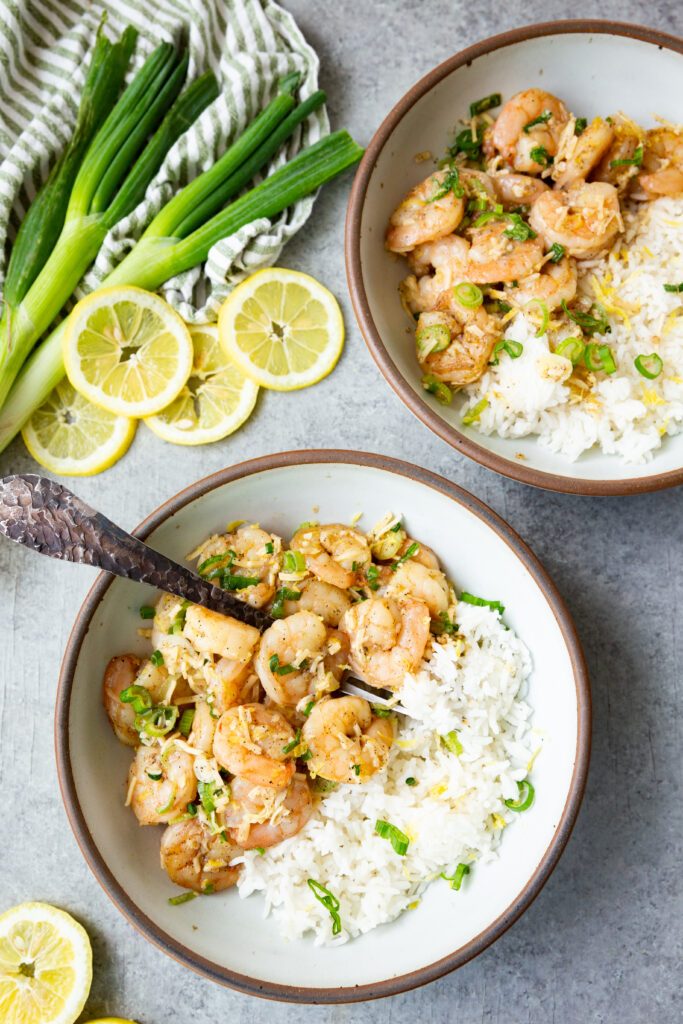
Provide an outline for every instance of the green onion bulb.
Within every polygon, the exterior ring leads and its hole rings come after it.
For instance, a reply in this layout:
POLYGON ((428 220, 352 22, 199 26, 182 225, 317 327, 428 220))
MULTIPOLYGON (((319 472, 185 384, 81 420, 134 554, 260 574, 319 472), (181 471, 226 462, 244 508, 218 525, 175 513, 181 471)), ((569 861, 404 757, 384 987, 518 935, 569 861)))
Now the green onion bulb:
POLYGON ((446 326, 438 324, 434 324, 417 329, 416 335, 416 341, 419 357, 426 358, 430 353, 444 351, 450 344, 451 340, 451 336, 450 332, 446 326))
POLYGON ((586 347, 582 339, 578 337, 570 337, 562 340, 555 349, 555 353, 569 359, 573 365, 577 365, 584 355, 586 347))
POLYGON ((460 304, 466 308, 471 309, 479 307, 483 301, 483 294, 481 290, 477 285, 467 282, 463 282, 454 287, 454 293, 457 300, 460 304))
POLYGON ((651 380, 656 378, 661 374, 663 367, 663 362, 658 354, 653 353, 648 355, 639 355, 634 361, 635 367, 642 376, 651 380))

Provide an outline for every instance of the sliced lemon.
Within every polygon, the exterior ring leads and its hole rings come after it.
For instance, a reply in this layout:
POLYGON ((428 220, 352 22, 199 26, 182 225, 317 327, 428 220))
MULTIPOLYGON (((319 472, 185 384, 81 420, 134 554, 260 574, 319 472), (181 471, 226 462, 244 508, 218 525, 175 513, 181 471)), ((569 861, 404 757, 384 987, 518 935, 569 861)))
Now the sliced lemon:
POLYGON ((87 933, 70 915, 49 905, 35 902, 17 906, 0 916, 0 1020, 5 1024, 73 1024, 81 1012, 89 992, 92 978, 92 953, 87 933))
POLYGON ((344 324, 338 303, 330 292, 309 275, 280 268, 268 268, 257 272, 238 285, 225 301, 219 313, 218 325, 220 341, 229 358, 254 382, 266 388, 285 391, 306 387, 319 381, 333 369, 342 350, 344 338, 344 324))
POLYGON ((157 413, 177 396, 191 372, 193 352, 190 334, 181 317, 161 298, 140 288, 128 286, 99 289, 79 302, 70 315, 63 340, 63 356, 67 374, 74 387, 89 400, 118 415, 144 417, 157 413))
POLYGON ((164 440, 183 445, 197 445, 220 440, 236 430, 250 415, 256 402, 258 387, 231 362, 220 346, 216 324, 189 327, 194 350, 193 368, 190 376, 177 398, 157 415, 144 419, 145 424, 164 440))
POLYGON ((29 452, 39 464, 57 475, 82 476, 92 475, 107 469, 127 451, 135 435, 137 425, 135 420, 113 414, 94 404, 75 390, 65 378, 55 387, 42 406, 38 408, 22 429, 22 435, 29 452))
POLYGON ((131 1020, 119 1018, 107 1017, 109 1018, 100 1018, 86 1022, 86 1024, 136 1024, 136 1022, 131 1020))

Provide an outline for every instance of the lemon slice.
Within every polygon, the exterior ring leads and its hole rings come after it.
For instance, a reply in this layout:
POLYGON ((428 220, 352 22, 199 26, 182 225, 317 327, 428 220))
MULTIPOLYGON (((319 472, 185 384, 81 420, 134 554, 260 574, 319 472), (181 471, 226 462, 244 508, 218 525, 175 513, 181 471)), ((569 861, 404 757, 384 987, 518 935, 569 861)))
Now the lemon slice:
POLYGON ((216 325, 203 325, 190 328, 194 351, 193 368, 189 379, 173 402, 159 413, 143 421, 163 440, 183 445, 197 445, 220 440, 236 430, 250 415, 256 402, 258 387, 232 364, 221 348, 216 325))
POLYGON ((86 1024, 136 1024, 136 1022, 128 1019, 117 1018, 111 1017, 106 1018, 99 1018, 86 1022, 86 1024))
POLYGON ((193 353, 191 336, 181 317, 161 298, 140 288, 128 286, 107 288, 95 291, 79 302, 70 315, 63 340, 63 355, 67 374, 74 387, 89 400, 117 415, 143 417, 157 413, 177 396, 191 372, 193 353))
POLYGON ((87 933, 70 915, 46 904, 33 902, 17 906, 0 916, 0 1020, 5 1024, 73 1024, 81 1012, 89 992, 92 978, 92 953, 87 933))
POLYGON ((332 294, 312 277, 302 273, 280 268, 269 268, 257 272, 238 285, 225 301, 219 313, 218 325, 220 341, 229 358, 254 382, 264 387, 277 390, 292 390, 308 386, 319 381, 333 369, 342 350, 344 338, 344 325, 339 305, 332 294))
POLYGON ((128 450, 136 431, 136 420, 114 415, 93 404, 75 390, 68 380, 63 379, 28 421, 22 430, 22 435, 27 448, 35 460, 52 472, 59 475, 84 476, 96 474, 108 468, 128 450))

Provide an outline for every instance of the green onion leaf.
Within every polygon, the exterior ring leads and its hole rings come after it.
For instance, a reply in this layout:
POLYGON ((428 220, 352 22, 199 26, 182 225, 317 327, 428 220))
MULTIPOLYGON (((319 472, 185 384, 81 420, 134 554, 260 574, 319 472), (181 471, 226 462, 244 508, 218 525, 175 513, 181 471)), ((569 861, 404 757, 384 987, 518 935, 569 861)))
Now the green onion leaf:
POLYGON ((500 93, 493 93, 470 104, 470 117, 475 117, 489 110, 501 105, 502 101, 502 97, 500 93))
POLYGON ((168 630, 168 634, 180 634, 184 628, 187 610, 190 606, 191 602, 184 600, 179 611, 176 615, 171 625, 168 630))
POLYGON ((535 792, 534 787, 527 779, 517 783, 520 795, 518 801, 509 799, 504 801, 505 805, 511 810, 520 813, 527 810, 533 803, 535 792))
POLYGON ((459 863, 453 876, 447 876, 442 872, 439 876, 450 883, 451 888, 457 891, 460 889, 464 876, 470 873, 470 867, 463 863, 459 863))
POLYGON ((301 730, 302 729, 298 728, 294 738, 282 748, 282 754, 288 754, 293 750, 299 745, 301 738, 301 730))
POLYGON ((267 554, 273 554, 274 550, 274 547, 273 542, 267 542, 265 545, 265 550, 267 554))
POLYGON ((134 724, 136 731, 147 736, 158 737, 166 735, 174 728, 178 715, 178 708, 173 705, 170 706, 160 706, 151 708, 137 715, 134 724))
POLYGON ((463 747, 458 737, 457 732, 454 730, 446 734, 441 736, 441 740, 449 751, 459 756, 463 751, 463 747))
POLYGON ((532 160, 544 167, 553 162, 553 158, 549 153, 546 147, 540 145, 533 147, 530 151, 530 156, 532 160))
POLYGON ((505 215, 506 219, 513 222, 511 227, 504 230, 503 235, 514 240, 523 241, 537 238, 536 233, 529 224, 525 222, 520 214, 511 212, 505 215))
POLYGON ((373 714, 377 717, 382 718, 386 718, 390 717, 392 713, 390 709, 383 707, 379 705, 371 705, 371 709, 373 714))
POLYGON ((452 635, 456 632, 458 628, 456 623, 450 619, 446 612, 440 612, 438 616, 438 621, 432 621, 430 625, 431 632, 435 635, 439 635, 443 634, 452 635))
POLYGON ((150 656, 150 660, 151 664, 155 667, 160 667, 164 665, 164 659, 162 654, 159 650, 155 650, 150 656))
POLYGON ((547 305, 541 300, 537 298, 533 298, 526 303, 525 309, 528 309, 532 306, 537 306, 541 316, 541 322, 538 329, 535 334, 535 338, 540 338, 546 333, 549 321, 549 313, 547 305))
POLYGON ((186 810, 189 817, 195 817, 197 813, 197 807, 194 802, 190 802, 187 806, 186 810))
POLYGON ((382 838, 389 840, 395 852, 401 856, 405 855, 409 846, 409 840, 407 836, 395 826, 383 820, 376 820, 375 832, 382 838))
POLYGON ((628 159, 623 159, 610 161, 610 168, 621 166, 635 166, 640 167, 642 164, 644 149, 643 145, 639 145, 636 149, 632 158, 628 159))
POLYGON ((611 330, 604 307, 595 302, 588 313, 578 310, 570 311, 564 298, 561 303, 563 309, 569 319, 576 323, 587 335, 611 333, 611 330))
MULTIPOLYGON (((473 309, 481 306, 483 299, 483 294, 481 290, 477 285, 467 282, 463 282, 454 287, 455 297, 460 304, 466 308, 473 309)), ((449 341, 450 339, 450 331, 449 333, 449 341)))
POLYGON ((411 787, 417 785, 417 781, 414 777, 410 776, 412 777, 407 777, 405 780, 405 784, 411 787))
POLYGON ((308 702, 303 712, 304 717, 308 717, 314 706, 315 702, 312 700, 308 702))
POLYGON ((427 374, 421 378, 421 383, 423 388, 430 393, 434 395, 438 402, 443 405, 449 404, 452 398, 452 392, 448 386, 433 375, 427 374))
POLYGON ((297 601, 302 597, 301 592, 284 587, 277 591, 270 613, 272 618, 279 619, 284 616, 284 602, 290 600, 297 601))
POLYGON ((466 412, 461 421, 465 425, 470 425, 478 420, 482 413, 489 405, 487 398, 483 398, 470 409, 466 412))
POLYGON ((155 615, 155 607, 147 605, 142 605, 139 610, 140 617, 147 620, 154 619, 155 615))
POLYGON ((587 118, 583 117, 577 117, 575 120, 574 132, 575 136, 580 136, 587 126, 587 118))
POLYGON ((195 899, 199 894, 195 892, 186 892, 176 896, 168 899, 169 904, 176 906, 195 899))
POLYGON ((305 668, 308 663, 307 659, 304 659, 299 666, 288 664, 281 665, 279 661, 279 655, 276 653, 269 658, 269 667, 271 672, 279 676, 281 676, 297 672, 305 668))
POLYGON ((306 565, 304 555, 297 551, 289 550, 282 553, 282 569, 287 572, 301 572, 306 569, 306 565))
POLYGON ((120 692, 119 697, 121 702, 131 704, 136 714, 140 714, 149 709, 153 706, 153 699, 148 689, 138 684, 134 684, 126 688, 120 692))
POLYGON ((444 197, 451 191, 456 198, 461 198, 464 194, 464 189, 459 180, 459 172, 457 167, 450 167, 441 183, 435 176, 431 180, 436 184, 437 188, 430 198, 425 201, 428 204, 437 201, 444 197))
POLYGON ((413 541, 409 546, 403 555, 402 555, 391 564, 391 568, 393 572, 396 572, 399 567, 408 560, 413 558, 419 551, 419 543, 413 541))
POLYGON ((540 115, 525 124, 522 129, 525 134, 529 134, 530 129, 534 126, 544 124, 549 121, 552 116, 552 112, 549 110, 544 110, 540 115))
POLYGON ((550 258, 550 261, 556 264, 560 262, 566 251, 564 246, 557 242, 552 245, 550 251, 552 254, 550 258))
POLYGON ((155 808, 155 812, 159 815, 164 814, 171 810, 174 804, 176 798, 177 792, 177 788, 175 782, 171 788, 171 794, 166 804, 161 807, 155 808))
POLYGON ((432 352, 440 352, 447 348, 451 342, 451 332, 445 325, 435 324, 424 327, 418 329, 415 336, 419 355, 424 358, 432 352))
POLYGON ((256 585, 260 583, 259 577, 248 577, 241 575, 235 575, 228 572, 223 572, 220 580, 222 588, 230 591, 246 589, 248 587, 256 585))
POLYGON ((577 337, 570 337, 562 340, 557 346, 555 350, 556 354, 562 355, 566 358, 570 359, 573 365, 577 365, 585 353, 585 344, 581 338, 577 337))
POLYGON ((162 774, 161 772, 157 773, 153 772, 147 772, 148 777, 154 781, 158 781, 162 778, 162 774))
POLYGON ((323 885, 311 878, 307 878, 307 883, 316 899, 328 910, 332 918, 332 936, 338 935, 341 931, 341 919, 339 914, 340 904, 338 899, 323 885))
POLYGON ((208 895, 214 893, 214 883, 208 882, 203 885, 202 890, 203 894, 208 895))
POLYGON ((617 368, 616 365, 611 348, 608 345, 604 344, 599 347, 598 352, 602 365, 603 370, 608 374, 615 373, 617 368))
POLYGON ((197 571, 199 575, 204 575, 207 569, 216 564, 224 561, 229 554, 231 555, 230 562, 231 563, 235 556, 234 552, 227 552, 215 555, 207 559, 200 564, 197 571))
POLYGON ((216 807, 214 798, 216 782, 210 782, 198 781, 197 786, 198 792, 202 806, 207 814, 215 813, 216 807))
POLYGON ((257 851, 261 857, 265 854, 265 848, 264 848, 260 846, 257 846, 253 848, 257 851))
POLYGON ((651 380, 656 378, 661 374, 663 367, 663 362, 658 354, 654 353, 647 355, 640 355, 634 359, 634 363, 635 367, 642 376, 651 380))
POLYGON ((663 286, 665 291, 671 293, 679 293, 683 292, 683 282, 678 284, 664 284, 663 286))
POLYGON ((360 775, 361 768, 360 764, 355 764, 352 766, 355 775, 358 776, 360 775))
POLYGON ((499 611, 501 615, 505 612, 505 607, 500 601, 494 600, 487 600, 473 595, 467 592, 461 592, 459 600, 465 603, 477 606, 488 607, 495 611, 499 611))
POLYGON ((473 132, 471 128, 466 128, 457 134, 453 145, 448 151, 450 157, 454 157, 460 152, 464 153, 469 160, 476 163, 481 160, 482 152, 482 146, 485 128, 483 124, 478 124, 473 132))
POLYGON ((186 739, 190 732, 195 714, 195 709, 185 709, 182 713, 178 726, 178 730, 186 739))

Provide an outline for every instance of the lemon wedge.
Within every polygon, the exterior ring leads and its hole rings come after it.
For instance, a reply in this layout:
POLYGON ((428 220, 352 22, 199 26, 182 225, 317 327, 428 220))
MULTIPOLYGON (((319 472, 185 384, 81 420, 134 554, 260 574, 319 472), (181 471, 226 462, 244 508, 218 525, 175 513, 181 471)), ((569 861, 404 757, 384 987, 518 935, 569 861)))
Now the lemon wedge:
POLYGON ((136 420, 112 414, 93 404, 75 390, 65 378, 53 390, 41 407, 37 409, 22 430, 23 439, 31 455, 42 466, 57 475, 84 476, 96 474, 108 468, 128 450, 136 431, 136 420))
POLYGON ((92 978, 92 953, 87 933, 70 915, 44 903, 24 903, 0 915, 0 1018, 4 1024, 72 1024, 80 1014, 89 992, 92 978))
POLYGON ((78 303, 69 317, 63 341, 63 356, 67 374, 74 387, 89 400, 114 414, 131 417, 153 416, 175 399, 190 375, 193 357, 192 339, 182 318, 160 297, 136 287, 126 286, 96 290, 78 303))
POLYGON ((219 313, 218 326, 220 342, 228 356, 244 374, 257 384, 270 389, 287 391, 305 387, 318 382, 333 369, 343 348, 344 324, 338 303, 330 292, 309 275, 281 268, 268 268, 257 272, 238 285, 225 301, 219 313))
POLYGON ((191 375, 177 397, 159 413, 144 420, 145 424, 162 439, 181 445, 197 445, 220 440, 232 433, 250 416, 256 402, 258 387, 231 362, 219 344, 217 325, 190 326, 194 352, 193 365, 191 375))

